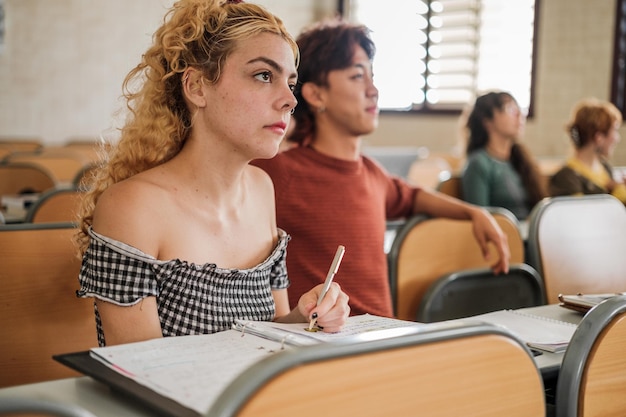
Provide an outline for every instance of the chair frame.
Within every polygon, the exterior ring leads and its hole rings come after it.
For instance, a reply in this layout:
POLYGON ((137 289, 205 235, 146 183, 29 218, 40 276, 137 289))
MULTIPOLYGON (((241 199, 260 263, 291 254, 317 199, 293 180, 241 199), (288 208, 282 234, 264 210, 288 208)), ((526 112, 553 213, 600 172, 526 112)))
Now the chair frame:
POLYGON ((479 268, 454 272, 441 277, 431 284, 419 305, 416 321, 425 323, 461 318, 503 309, 514 309, 539 306, 547 303, 542 278, 535 269, 524 263, 510 265, 508 274, 503 274, 496 276, 490 268, 479 268), (477 279, 479 283, 475 290, 482 292, 487 284, 501 288, 500 293, 490 297, 486 304, 484 298, 479 298, 469 294, 464 289, 467 283, 476 282, 477 279), (530 300, 515 298, 511 292, 511 288, 507 286, 507 281, 520 280, 530 291, 530 300), (453 301, 445 301, 443 297, 450 293, 454 294, 454 305, 450 306, 453 301), (460 294, 467 303, 457 303, 460 294))
POLYGON ((597 305, 586 314, 576 330, 564 355, 557 382, 556 399, 556 417, 589 416, 626 416, 626 402, 623 398, 623 391, 626 384, 626 348, 626 296, 616 296, 597 305), (609 334, 619 327, 620 334, 612 336, 611 342, 607 342, 609 334), (594 360, 603 361, 609 356, 609 363, 593 364, 594 360), (600 376, 604 376, 603 381, 598 380, 600 376), (597 357, 602 352, 602 358, 597 357), (593 375, 590 369, 594 367, 593 375), (621 401, 617 405, 614 401, 621 401))

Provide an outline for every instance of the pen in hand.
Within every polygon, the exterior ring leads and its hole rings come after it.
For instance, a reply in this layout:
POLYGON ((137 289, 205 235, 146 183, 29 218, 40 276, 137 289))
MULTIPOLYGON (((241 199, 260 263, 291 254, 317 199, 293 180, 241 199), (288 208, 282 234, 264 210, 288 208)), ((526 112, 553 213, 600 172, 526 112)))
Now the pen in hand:
MULTIPOLYGON (((342 259, 345 251, 345 246, 339 245, 325 280, 322 290, 319 295, 317 302, 317 306, 321 303, 324 297, 329 289, 335 275, 338 269, 342 259)), ((316 317, 310 320, 308 331, 312 330, 313 326, 314 326, 316 321, 316 317)))

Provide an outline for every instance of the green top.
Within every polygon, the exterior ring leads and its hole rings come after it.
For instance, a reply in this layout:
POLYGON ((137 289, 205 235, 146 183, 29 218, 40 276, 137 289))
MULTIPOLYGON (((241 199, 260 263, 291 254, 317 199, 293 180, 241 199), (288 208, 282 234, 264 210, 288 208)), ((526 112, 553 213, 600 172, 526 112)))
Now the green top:
POLYGON ((471 153, 468 157, 462 178, 462 195, 464 200, 470 203, 486 207, 503 207, 509 210, 520 220, 525 219, 529 214, 531 208, 528 199, 528 195, 525 189, 520 176, 509 161, 504 161, 491 157, 484 148, 471 153))

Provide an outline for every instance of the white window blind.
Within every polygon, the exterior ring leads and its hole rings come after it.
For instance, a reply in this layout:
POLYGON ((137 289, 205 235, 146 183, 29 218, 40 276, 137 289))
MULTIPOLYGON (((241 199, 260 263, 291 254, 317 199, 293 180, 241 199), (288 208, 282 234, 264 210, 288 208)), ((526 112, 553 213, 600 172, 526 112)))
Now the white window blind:
POLYGON ((460 109, 474 99, 476 95, 484 91, 494 89, 510 91, 524 108, 529 108, 531 99, 533 46, 535 10, 535 0, 393 0, 386 2, 378 0, 344 0, 344 13, 349 20, 366 24, 372 31, 372 36, 377 48, 374 64, 375 82, 380 91, 379 104, 382 109, 411 110, 437 110, 460 109))

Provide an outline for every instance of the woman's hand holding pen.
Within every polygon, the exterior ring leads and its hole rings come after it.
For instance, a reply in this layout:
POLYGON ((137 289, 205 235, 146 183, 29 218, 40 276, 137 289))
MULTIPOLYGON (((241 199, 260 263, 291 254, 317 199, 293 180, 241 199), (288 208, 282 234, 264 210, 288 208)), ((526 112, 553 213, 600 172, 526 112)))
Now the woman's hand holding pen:
POLYGON ((349 315, 350 309, 348 303, 349 297, 341 289, 340 285, 335 282, 333 282, 319 304, 317 304, 318 298, 323 291, 324 285, 320 284, 304 294, 299 298, 298 308, 299 312, 308 320, 316 320, 317 326, 325 332, 336 332, 340 331, 349 315))

